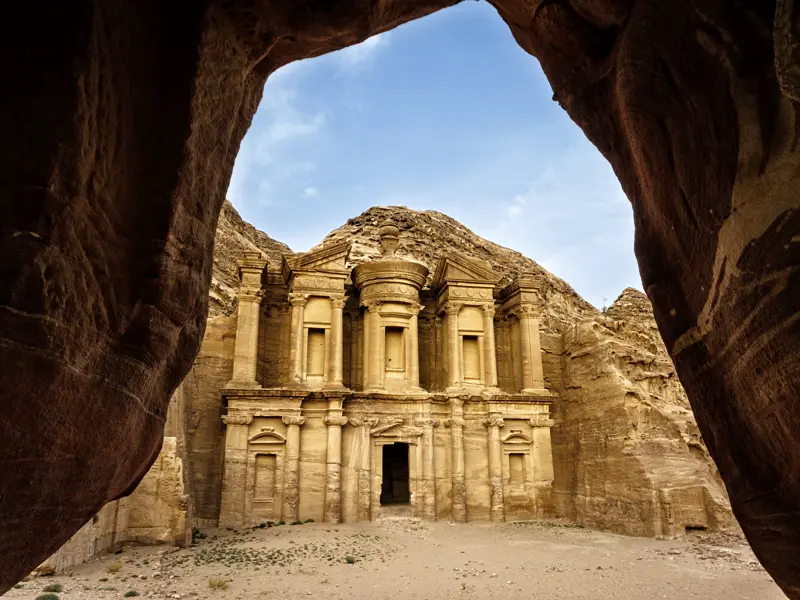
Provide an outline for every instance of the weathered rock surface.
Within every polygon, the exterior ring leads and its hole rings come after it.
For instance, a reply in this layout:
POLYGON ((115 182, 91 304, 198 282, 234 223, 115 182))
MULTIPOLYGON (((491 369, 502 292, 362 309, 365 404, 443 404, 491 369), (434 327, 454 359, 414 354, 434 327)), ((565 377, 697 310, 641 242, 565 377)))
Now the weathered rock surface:
POLYGON ((227 200, 223 203, 215 236, 212 274, 209 295, 209 317, 234 314, 236 299, 236 291, 239 286, 236 261, 244 252, 255 251, 261 252, 272 264, 280 264, 281 255, 292 252, 288 246, 271 238, 242 219, 231 203, 227 200))
MULTIPOLYGON (((10 399, 0 426, 1 485, 0 518, 9 532, 0 539, 1 592, 59 547, 105 503, 132 490, 158 455, 169 397, 190 368, 201 341, 206 318, 216 223, 239 144, 255 112, 267 75, 286 63, 336 50, 453 4, 453 0, 312 3, 221 1, 171 4, 110 0, 22 4, 0 26, 8 51, 0 55, 4 75, 0 114, 7 115, 0 138, 0 366, 0 397, 10 399)), ((752 548, 789 596, 800 599, 800 569, 795 557, 800 541, 800 304, 800 156, 797 102, 791 97, 797 61, 791 42, 800 17, 789 1, 780 2, 776 72, 775 2, 565 0, 558 2, 493 1, 518 43, 539 60, 561 105, 611 163, 633 205, 640 270, 662 334, 752 548)))
POLYGON ((715 466, 701 438, 687 398, 657 332, 649 301, 642 293, 629 288, 601 315, 581 321, 565 328, 563 340, 563 384, 555 412, 558 435, 554 435, 554 465, 558 498, 562 513, 585 526, 636 535, 676 536, 688 529, 719 529, 732 523, 728 500, 715 466))

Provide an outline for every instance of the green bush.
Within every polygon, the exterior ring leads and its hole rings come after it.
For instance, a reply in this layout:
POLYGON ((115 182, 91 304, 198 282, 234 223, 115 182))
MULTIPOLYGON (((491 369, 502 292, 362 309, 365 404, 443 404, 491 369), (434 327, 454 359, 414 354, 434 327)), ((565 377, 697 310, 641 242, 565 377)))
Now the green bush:
POLYGON ((302 523, 312 523, 315 521, 312 519, 307 519, 302 523))
POLYGON ((352 556, 346 556, 345 558, 345 562, 348 564, 353 564, 356 562, 356 558, 352 556))
POLYGON ((134 590, 130 590, 123 595, 123 597, 134 597, 139 596, 139 593, 134 590))
POLYGON ((62 592, 63 588, 64 587, 60 584, 56 583, 52 584, 49 584, 43 588, 43 592, 62 592))
POLYGON ((38 600, 60 600, 58 596, 56 594, 52 593, 48 593, 40 595, 35 599, 38 600))

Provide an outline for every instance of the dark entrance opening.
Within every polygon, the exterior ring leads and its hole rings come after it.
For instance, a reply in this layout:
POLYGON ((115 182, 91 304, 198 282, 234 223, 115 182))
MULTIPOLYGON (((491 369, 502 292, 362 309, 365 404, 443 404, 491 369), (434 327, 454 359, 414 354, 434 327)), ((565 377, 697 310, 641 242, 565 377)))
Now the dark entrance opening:
POLYGON ((398 504, 408 504, 410 500, 409 477, 409 445, 405 443, 395 443, 383 446, 383 468, 381 494, 380 501, 381 505, 398 504))

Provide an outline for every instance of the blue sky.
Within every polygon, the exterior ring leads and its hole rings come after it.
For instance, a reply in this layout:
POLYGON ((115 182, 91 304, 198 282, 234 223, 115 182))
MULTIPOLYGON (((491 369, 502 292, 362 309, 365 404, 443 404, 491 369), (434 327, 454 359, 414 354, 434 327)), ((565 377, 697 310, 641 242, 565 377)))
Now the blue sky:
POLYGON ((375 205, 399 205, 445 212, 487 239, 520 251, 572 285, 585 298, 597 306, 612 302, 626 285, 642 289, 633 252, 633 225, 631 208, 607 162, 558 105, 536 60, 521 50, 494 9, 484 2, 465 2, 342 51, 288 65, 268 78, 261 104, 237 157, 228 197, 247 221, 298 251, 306 250, 348 219, 375 205))

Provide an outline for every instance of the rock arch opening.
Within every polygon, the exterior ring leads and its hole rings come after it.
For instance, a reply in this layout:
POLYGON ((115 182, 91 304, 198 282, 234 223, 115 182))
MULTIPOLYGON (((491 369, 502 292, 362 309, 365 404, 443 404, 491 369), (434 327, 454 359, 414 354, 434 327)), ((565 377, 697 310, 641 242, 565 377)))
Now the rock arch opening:
MULTIPOLYGON (((214 230, 237 149, 254 112, 267 74, 292 61, 335 50, 452 4, 445 1, 256 6, 235 0, 166 7, 146 2, 91 2, 23 6, 0 26, 10 50, 0 57, 6 74, 0 112, 9 116, 0 139, 0 183, 4 194, 0 235, 3 284, 0 288, 0 389, 10 408, 0 426, 3 489, 15 490, 0 497, 1 522, 13 525, 0 540, 0 591, 8 588, 93 516, 102 504, 133 489, 158 452, 169 396, 188 371, 202 337, 214 230)), ((520 45, 541 62, 558 102, 611 163, 633 205, 639 268, 662 333, 731 497, 734 510, 760 560, 792 599, 800 596, 800 576, 794 556, 800 541, 799 411, 798 232, 800 225, 795 38, 798 27, 791 2, 627 2, 567 0, 532 4, 498 0, 493 4, 520 45)))

